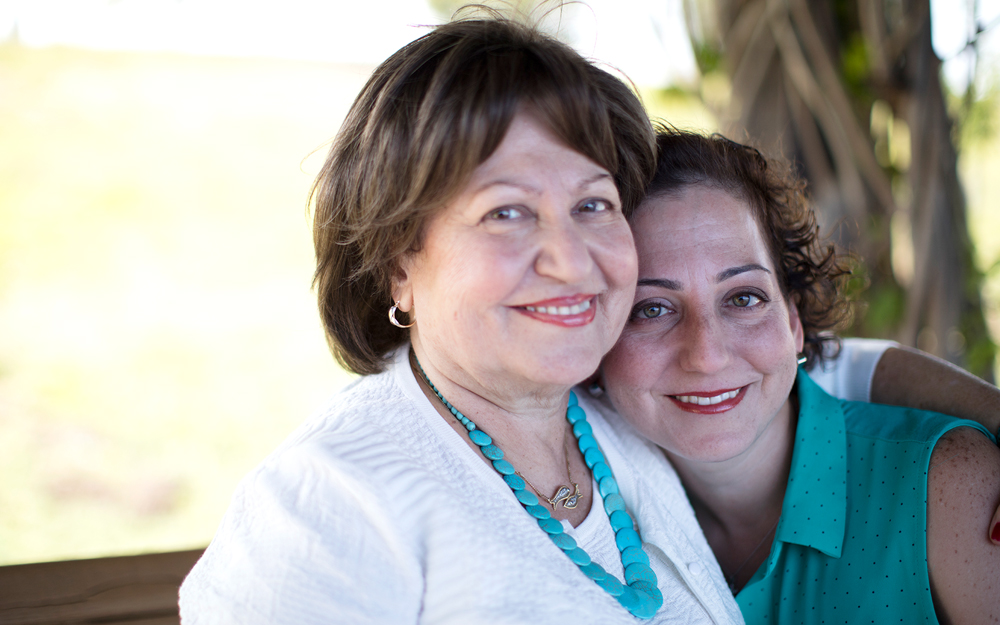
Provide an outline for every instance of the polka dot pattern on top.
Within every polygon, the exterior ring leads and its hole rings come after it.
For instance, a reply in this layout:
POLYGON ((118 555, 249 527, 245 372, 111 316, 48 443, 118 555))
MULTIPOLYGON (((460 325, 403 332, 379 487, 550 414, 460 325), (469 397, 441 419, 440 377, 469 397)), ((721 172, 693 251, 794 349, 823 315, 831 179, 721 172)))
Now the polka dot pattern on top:
POLYGON ((840 401, 826 394, 801 370, 797 382, 800 411, 790 474, 775 542, 768 558, 736 598, 748 625, 771 623, 857 624, 862 623, 936 623, 927 570, 926 529, 927 469, 935 443, 952 428, 966 425, 987 433, 977 424, 934 413, 872 404, 840 401))

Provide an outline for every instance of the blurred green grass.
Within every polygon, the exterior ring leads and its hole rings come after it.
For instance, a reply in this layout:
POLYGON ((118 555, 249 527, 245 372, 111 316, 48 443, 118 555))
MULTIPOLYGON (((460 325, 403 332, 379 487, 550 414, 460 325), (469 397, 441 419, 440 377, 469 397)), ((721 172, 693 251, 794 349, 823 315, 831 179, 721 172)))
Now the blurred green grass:
POLYGON ((327 354, 310 289, 313 254, 304 199, 323 154, 310 155, 332 136, 371 68, 55 49, 38 50, 0 45, 0 546, 0 564, 177 549, 207 544, 237 480, 348 378, 327 354))
MULTIPOLYGON (((29 48, 0 44, 0 564, 184 549, 208 544, 237 481, 350 377, 337 368, 326 349, 309 286, 313 262, 305 199, 325 152, 324 141, 333 136, 371 68, 293 62, 29 48)), ((1000 214, 993 208, 999 195, 1000 147, 995 140, 973 146, 962 161, 972 206, 970 220, 984 266, 1000 257, 1000 214)), ((644 91, 650 113, 686 128, 713 130, 715 122, 699 103, 677 91, 644 91)), ((994 336, 999 336, 1000 275, 991 281, 994 336)))

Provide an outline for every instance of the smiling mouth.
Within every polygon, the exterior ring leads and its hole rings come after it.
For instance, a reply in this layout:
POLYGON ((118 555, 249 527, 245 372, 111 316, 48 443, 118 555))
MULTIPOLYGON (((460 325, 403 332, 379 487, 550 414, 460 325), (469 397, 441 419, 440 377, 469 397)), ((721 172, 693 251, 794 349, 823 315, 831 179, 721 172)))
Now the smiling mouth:
POLYGON ((595 319, 596 311, 596 295, 577 295, 568 297, 551 299, 524 306, 514 307, 517 311, 533 319, 562 327, 578 327, 588 325, 595 319))
POLYGON ((577 315, 590 309, 592 305, 592 299, 588 299, 572 306, 525 306, 524 309, 530 312, 534 312, 551 315, 566 316, 577 315))
POLYGON ((675 404, 684 411, 705 414, 713 414, 728 411, 740 403, 744 397, 747 386, 735 389, 706 393, 682 395, 667 395, 675 404))
POLYGON ((678 401, 685 403, 703 405, 701 406, 718 404, 724 401, 735 398, 739 394, 739 389, 725 392, 710 397, 690 395, 684 395, 670 396, 678 401))

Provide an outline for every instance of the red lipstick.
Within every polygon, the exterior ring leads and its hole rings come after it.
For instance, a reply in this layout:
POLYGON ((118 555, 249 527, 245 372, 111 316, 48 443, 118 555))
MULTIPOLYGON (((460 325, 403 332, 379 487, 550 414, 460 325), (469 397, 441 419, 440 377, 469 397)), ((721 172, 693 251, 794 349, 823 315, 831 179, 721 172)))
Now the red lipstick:
POLYGON ((702 414, 717 414, 730 410, 740 403, 744 397, 747 387, 745 386, 737 389, 721 390, 705 392, 694 392, 667 396, 681 409, 688 412, 702 414))
POLYGON ((513 308, 519 312, 534 319, 555 325, 566 327, 577 327, 584 326, 592 322, 596 315, 596 296, 592 294, 581 294, 572 296, 554 298, 519 306, 513 308))

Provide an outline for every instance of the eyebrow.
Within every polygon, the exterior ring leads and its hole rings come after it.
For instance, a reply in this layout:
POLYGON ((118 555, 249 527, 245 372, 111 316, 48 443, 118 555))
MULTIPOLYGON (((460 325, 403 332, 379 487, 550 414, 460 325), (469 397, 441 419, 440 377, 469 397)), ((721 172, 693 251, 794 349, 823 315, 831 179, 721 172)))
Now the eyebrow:
MULTIPOLYGON (((715 279, 716 283, 720 283, 734 276, 751 271, 763 271, 770 274, 770 270, 758 264, 749 264, 727 269, 717 274, 715 279)), ((669 279, 661 279, 647 278, 638 280, 637 285, 642 286, 655 287, 675 291, 683 291, 684 288, 681 282, 669 279)))
MULTIPOLYGON (((533 195, 542 195, 542 190, 535 186, 504 178, 500 178, 486 183, 476 188, 474 193, 479 193, 495 186, 505 186, 517 188, 533 195)), ((602 171, 584 179, 577 185, 577 191, 581 191, 597 182, 605 179, 609 179, 613 181, 613 177, 610 173, 602 171)))
POLYGON ((752 263, 750 264, 744 265, 727 269, 719 273, 716 277, 716 282, 719 283, 737 275, 751 271, 759 270, 771 274, 771 271, 758 264, 752 263))
POLYGON ((577 188, 579 189, 583 189, 587 187, 600 180, 609 179, 613 181, 613 177, 610 173, 605 171, 601 171, 581 181, 577 188))
POLYGON ((637 284, 640 286, 650 286, 675 291, 683 291, 683 285, 678 281, 667 279, 639 279, 637 284))

